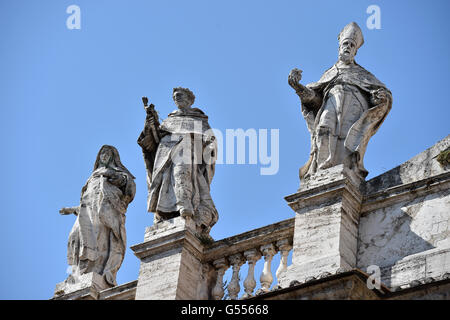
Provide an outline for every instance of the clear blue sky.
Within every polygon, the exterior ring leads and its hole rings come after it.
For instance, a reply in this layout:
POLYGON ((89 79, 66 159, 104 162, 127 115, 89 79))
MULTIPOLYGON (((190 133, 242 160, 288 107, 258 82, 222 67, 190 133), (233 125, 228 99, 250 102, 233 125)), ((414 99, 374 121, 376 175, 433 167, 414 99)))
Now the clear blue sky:
MULTIPOLYGON (((91 173, 97 152, 104 143, 114 145, 119 151, 123 163, 136 177, 137 193, 127 212, 128 247, 143 241, 145 227, 152 224, 153 218, 146 210, 145 166, 136 140, 145 122, 141 96, 147 95, 155 105, 162 119, 175 108, 171 96, 173 87, 184 86, 193 90, 197 98, 195 104, 209 115, 211 126, 218 129, 280 129, 280 169, 276 175, 261 176, 259 165, 218 165, 211 190, 220 218, 210 234, 217 240, 293 217, 294 213, 286 204, 284 196, 294 193, 299 186, 298 169, 309 158, 309 137, 297 97, 287 83, 288 72, 296 66, 303 70, 303 83, 315 82, 337 59, 337 34, 347 22, 356 21, 363 30, 365 41, 355 60, 388 86, 394 95, 393 108, 379 131, 369 143, 364 162, 371 178, 398 165, 431 146, 449 133, 448 75, 450 70, 449 21, 450 1, 253 1, 93 1, 81 0, 35 1, 3 0, 0 4, 0 76, 2 197, 0 288, 0 299, 47 299, 51 297, 56 283, 66 279, 66 255, 68 235, 75 220, 75 216, 59 216, 58 209, 64 206, 78 205, 81 188, 91 173), (81 7, 81 30, 68 30, 66 8, 73 3, 81 7), (381 30, 368 30, 366 7, 376 3, 381 9, 381 30)), ((140 262, 129 248, 118 276, 118 284, 136 280, 140 262)))

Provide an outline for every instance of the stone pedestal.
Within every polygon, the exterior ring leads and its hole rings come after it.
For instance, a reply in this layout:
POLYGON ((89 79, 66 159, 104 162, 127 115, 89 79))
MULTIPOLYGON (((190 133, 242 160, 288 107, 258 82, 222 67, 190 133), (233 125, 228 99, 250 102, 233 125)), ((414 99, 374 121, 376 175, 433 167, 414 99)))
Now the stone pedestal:
POLYGON ((203 245, 197 237, 195 233, 196 226, 190 217, 178 217, 158 223, 146 229, 145 237, 143 243, 131 247, 135 254, 141 261, 140 269, 136 292, 136 300, 150 300, 203 299, 198 294, 204 290, 200 290, 203 283, 202 270, 202 265, 203 245))
POLYGON ((107 284, 103 277, 96 273, 92 272, 87 274, 79 275, 71 275, 64 281, 57 284, 56 286, 54 295, 52 299, 59 300, 94 300, 98 299, 99 292, 103 290, 112 287, 107 284))
POLYGON ((302 185, 298 192, 285 198, 292 209, 296 212, 293 245, 292 265, 287 270, 280 280, 281 286, 287 287, 291 281, 296 280, 302 282, 311 277, 317 277, 325 273, 334 273, 339 269, 350 269, 356 267, 357 242, 359 217, 362 196, 359 190, 362 181, 358 179, 342 165, 318 172, 302 185))

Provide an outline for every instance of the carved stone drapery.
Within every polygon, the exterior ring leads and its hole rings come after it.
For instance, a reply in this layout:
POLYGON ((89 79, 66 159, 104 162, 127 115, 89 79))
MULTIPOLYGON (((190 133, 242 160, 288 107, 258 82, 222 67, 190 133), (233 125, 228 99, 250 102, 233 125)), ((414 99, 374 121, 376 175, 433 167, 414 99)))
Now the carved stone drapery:
POLYGON ((79 206, 62 208, 59 213, 66 215, 74 213, 77 217, 69 236, 68 247, 68 263, 71 267, 72 272, 64 283, 60 285, 59 293, 66 293, 71 291, 71 285, 80 282, 83 275, 93 273, 95 274, 83 277, 87 283, 95 280, 99 284, 98 288, 103 289, 117 285, 116 276, 124 258, 126 246, 125 214, 129 204, 134 198, 136 188, 133 176, 121 162, 119 154, 115 146, 103 145, 97 155, 93 172, 82 189, 80 202, 79 206))
POLYGON ((345 26, 339 35, 339 55, 338 62, 326 71, 318 81, 304 86, 298 82, 302 79, 302 71, 294 67, 289 75, 288 82, 300 98, 303 115, 306 121, 308 129, 311 135, 311 146, 310 157, 306 163, 300 170, 301 183, 305 184, 317 172, 342 164, 349 169, 353 179, 363 181, 369 172, 364 168, 363 160, 367 145, 369 140, 377 131, 392 107, 392 95, 388 88, 373 75, 355 62, 354 58, 358 49, 364 43, 362 31, 356 23, 352 22, 345 26))

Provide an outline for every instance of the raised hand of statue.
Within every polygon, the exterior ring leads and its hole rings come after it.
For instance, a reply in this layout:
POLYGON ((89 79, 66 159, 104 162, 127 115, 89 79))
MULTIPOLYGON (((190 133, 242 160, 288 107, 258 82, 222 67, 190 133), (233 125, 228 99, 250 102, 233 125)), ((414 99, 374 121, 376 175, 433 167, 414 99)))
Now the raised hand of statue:
POLYGON ((146 107, 146 121, 145 119, 146 124, 155 124, 155 117, 151 109, 149 108, 151 107, 146 107))
POLYGON ((62 215, 66 215, 73 214, 78 215, 79 209, 79 207, 77 206, 75 207, 64 207, 59 210, 59 213, 62 215))
POLYGON ((154 116, 153 112, 154 106, 153 104, 148 105, 148 98, 144 96, 143 98, 142 96, 142 101, 144 105, 144 108, 146 112, 146 122, 148 121, 152 123, 154 122, 154 116))
POLYGON ((295 90, 297 91, 301 89, 302 87, 299 82, 302 78, 302 70, 295 68, 293 69, 292 69, 288 77, 288 82, 291 87, 295 90))
POLYGON ((381 88, 376 90, 371 91, 371 95, 370 99, 371 103, 375 106, 386 104, 388 101, 388 95, 385 89, 381 88))
POLYGON ((318 108, 321 104, 320 98, 317 96, 315 92, 307 87, 306 87, 299 83, 302 78, 302 70, 295 68, 293 69, 292 69, 288 77, 288 82, 291 87, 295 90, 298 96, 299 96, 303 103, 308 103, 306 102, 313 103, 318 108))

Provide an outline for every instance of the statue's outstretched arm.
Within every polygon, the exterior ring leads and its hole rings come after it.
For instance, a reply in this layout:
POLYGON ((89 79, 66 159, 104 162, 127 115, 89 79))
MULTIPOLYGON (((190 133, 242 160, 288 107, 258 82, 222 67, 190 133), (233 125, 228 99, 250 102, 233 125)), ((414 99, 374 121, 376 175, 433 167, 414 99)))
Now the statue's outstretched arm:
POLYGON ((290 86, 294 89, 301 100, 303 104, 309 104, 316 105, 320 106, 321 102, 321 97, 313 90, 299 83, 302 77, 302 70, 295 68, 290 72, 288 78, 288 82, 290 86))
POLYGON ((64 207, 58 212, 62 215, 64 215, 75 214, 77 216, 78 216, 80 208, 80 206, 77 206, 73 207, 64 207))

